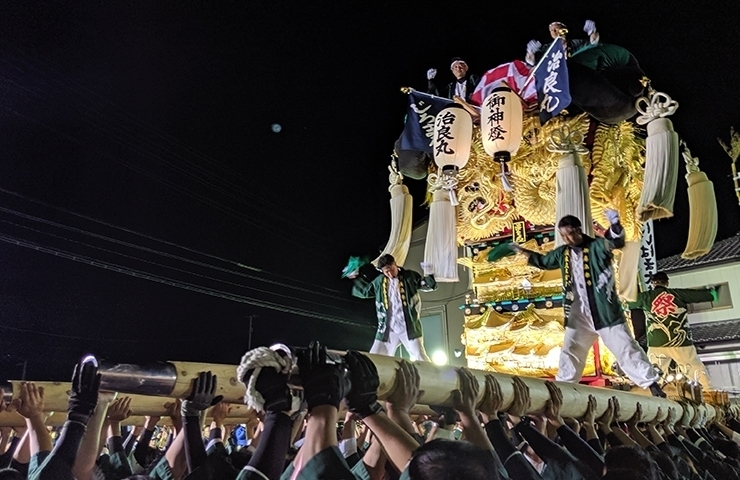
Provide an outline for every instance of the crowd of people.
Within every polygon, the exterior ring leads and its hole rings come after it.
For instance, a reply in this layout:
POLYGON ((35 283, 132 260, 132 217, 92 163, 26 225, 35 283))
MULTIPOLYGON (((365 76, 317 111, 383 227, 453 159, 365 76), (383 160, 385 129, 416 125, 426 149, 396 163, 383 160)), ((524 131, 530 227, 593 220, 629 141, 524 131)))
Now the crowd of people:
POLYGON ((451 392, 451 407, 432 407, 436 415, 413 415, 412 408, 420 398, 420 376, 415 364, 399 359, 393 389, 383 403, 378 400, 379 375, 373 362, 361 352, 349 351, 341 362, 331 361, 325 348, 314 342, 295 353, 302 390, 292 389, 289 374, 272 367, 240 370, 244 385, 255 385, 261 402, 256 420, 245 426, 228 426, 228 405, 217 395, 219 378, 203 371, 193 381, 189 396, 169 409, 172 428, 158 427, 158 417, 147 417, 144 423, 129 430, 121 426, 131 414, 130 398, 99 391, 101 377, 94 359, 84 359, 74 369, 66 424, 57 431, 45 425, 44 390, 30 382, 21 384, 11 403, 0 403, 0 410, 15 410, 26 419, 26 428, 0 429, 0 480, 35 479, 117 480, 122 479, 429 479, 590 479, 605 478, 663 480, 740 479, 740 422, 728 415, 708 421, 701 409, 687 409, 679 416, 671 407, 664 421, 641 422, 641 406, 629 421, 620 423, 620 404, 614 396, 597 419, 597 401, 591 396, 583 418, 562 418, 563 395, 555 383, 547 382, 550 398, 541 414, 532 414, 530 392, 523 380, 513 377, 514 402, 506 402, 500 385, 493 375, 487 375, 483 385, 465 368, 457 369, 459 388, 451 392), (210 428, 202 428, 206 411, 211 419, 210 428))

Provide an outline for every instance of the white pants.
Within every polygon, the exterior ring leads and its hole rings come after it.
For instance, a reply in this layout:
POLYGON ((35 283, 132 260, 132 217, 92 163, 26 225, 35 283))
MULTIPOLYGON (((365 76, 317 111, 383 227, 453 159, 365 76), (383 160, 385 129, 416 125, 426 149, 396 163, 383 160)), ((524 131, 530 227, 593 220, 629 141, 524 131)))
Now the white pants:
POLYGON ((566 328, 563 346, 559 361, 559 369, 556 377, 557 381, 576 383, 581 379, 588 353, 595 341, 600 337, 608 349, 616 356, 619 366, 634 383, 643 388, 647 388, 659 379, 658 373, 653 367, 644 351, 640 347, 632 335, 625 323, 614 326, 603 328, 597 331, 593 328, 593 323, 589 321, 590 325, 581 320, 574 329, 570 325, 566 328))
POLYGON ((398 332, 390 331, 389 339, 388 343, 377 340, 374 341, 369 353, 393 356, 401 343, 402 343, 408 352, 412 361, 417 361, 422 360, 427 362, 431 361, 424 348, 422 337, 409 340, 406 332, 398 332))
POLYGON ((682 371, 687 375, 690 380, 697 379, 706 391, 711 388, 710 381, 706 373, 706 369, 699 357, 695 346, 691 345, 682 347, 648 347, 648 356, 663 369, 667 369, 671 359, 681 366, 682 371), (661 356, 665 356, 668 360, 664 362, 661 360, 661 356))

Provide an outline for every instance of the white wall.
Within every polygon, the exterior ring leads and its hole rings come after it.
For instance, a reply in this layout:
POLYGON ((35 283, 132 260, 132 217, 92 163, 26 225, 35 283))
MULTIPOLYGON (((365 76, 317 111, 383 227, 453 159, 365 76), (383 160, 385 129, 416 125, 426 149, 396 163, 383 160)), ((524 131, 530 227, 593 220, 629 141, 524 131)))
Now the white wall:
MULTIPOLYGON (((446 318, 448 338, 447 353, 449 364, 462 366, 466 365, 464 355, 458 358, 454 356, 454 351, 458 349, 465 352, 460 338, 463 333, 464 316, 459 307, 465 300, 465 294, 471 292, 469 287, 470 281, 469 270, 461 266, 458 266, 459 281, 455 283, 438 283, 438 288, 435 292, 422 293, 422 314, 426 311, 442 309, 446 318)), ((423 260, 427 229, 427 222, 413 230, 410 250, 404 266, 405 268, 421 272, 420 264, 423 260)), ((461 248, 459 254, 463 254, 461 248)))
POLYGON ((673 273, 668 273, 670 280, 670 287, 679 288, 694 288, 717 284, 728 283, 733 307, 699 312, 689 314, 689 323, 696 323, 737 319, 740 318, 740 263, 735 263, 716 266, 710 266, 693 270, 673 273))

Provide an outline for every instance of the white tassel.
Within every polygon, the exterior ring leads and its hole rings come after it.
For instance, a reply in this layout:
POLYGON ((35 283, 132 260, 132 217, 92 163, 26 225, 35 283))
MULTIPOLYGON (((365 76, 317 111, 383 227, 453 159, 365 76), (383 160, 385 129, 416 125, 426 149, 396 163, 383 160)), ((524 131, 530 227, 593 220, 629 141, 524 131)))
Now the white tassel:
POLYGON ((390 203, 391 213, 391 229, 388 242, 379 256, 372 263, 376 266, 381 255, 389 254, 393 256, 399 266, 403 266, 408 255, 412 233, 413 200, 406 186, 401 184, 393 185, 389 188, 391 195, 390 203))
POLYGON ((448 189, 438 189, 433 192, 433 200, 430 207, 428 226, 424 256, 424 262, 433 266, 436 282, 453 283, 458 281, 456 225, 456 213, 455 208, 452 204, 448 189))
POLYGON ((649 101, 645 96, 637 100, 637 109, 642 115, 637 118, 637 122, 642 125, 647 124, 646 155, 645 173, 642 192, 637 211, 639 218, 643 222, 652 219, 672 218, 678 175, 678 164, 679 145, 678 136, 673 129, 672 122, 666 117, 673 114, 678 107, 678 103, 674 101, 667 95, 663 93, 651 91, 649 101))
MULTIPOLYGON (((573 215, 581 221, 583 234, 593 237, 594 233, 589 194, 589 187, 587 174, 580 159, 579 152, 588 152, 581 144, 583 137, 579 132, 571 132, 564 126, 562 129, 554 131, 550 140, 551 144, 548 148, 549 151, 562 153, 556 175, 556 222, 567 215, 573 215)), ((555 235, 556 247, 564 244, 560 235, 555 235)))

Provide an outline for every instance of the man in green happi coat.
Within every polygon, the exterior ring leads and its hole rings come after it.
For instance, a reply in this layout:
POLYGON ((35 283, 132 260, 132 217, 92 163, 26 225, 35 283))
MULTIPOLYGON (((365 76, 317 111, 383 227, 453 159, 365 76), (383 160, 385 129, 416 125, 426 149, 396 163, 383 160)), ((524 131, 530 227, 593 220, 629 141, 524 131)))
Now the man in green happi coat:
POLYGON ((545 255, 527 250, 516 244, 511 245, 511 249, 527 256, 530 265, 545 270, 560 269, 563 278, 565 335, 556 380, 574 383, 580 381, 588 353, 594 342, 600 337, 608 348, 616 357, 620 367, 634 383, 643 388, 649 388, 653 395, 665 397, 658 383, 659 375, 635 340, 626 324, 622 306, 616 290, 612 251, 625 245, 624 230, 620 223, 617 212, 607 211, 611 226, 604 237, 593 238, 583 233, 581 222, 576 216, 568 215, 559 220, 558 229, 564 244, 545 255))
POLYGON ((430 361, 423 344, 421 320, 421 299, 420 292, 436 291, 437 285, 429 265, 421 264, 425 272, 423 276, 417 272, 400 268, 391 254, 384 254, 378 260, 378 268, 383 274, 371 281, 354 272, 347 277, 354 279, 353 295, 360 298, 375 298, 378 326, 374 343, 370 350, 371 353, 393 356, 401 342, 408 352, 412 360, 430 361))
POLYGON ((673 360, 679 365, 688 367, 686 373, 690 379, 697 379, 706 390, 711 388, 709 379, 706 373, 706 369, 698 356, 693 340, 687 317, 688 309, 688 304, 715 301, 716 289, 682 289, 668 288, 669 282, 668 275, 664 272, 656 272, 651 278, 652 290, 641 292, 636 301, 629 304, 629 309, 641 309, 645 311, 648 345, 648 357, 665 357, 673 360))

